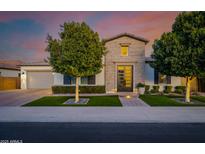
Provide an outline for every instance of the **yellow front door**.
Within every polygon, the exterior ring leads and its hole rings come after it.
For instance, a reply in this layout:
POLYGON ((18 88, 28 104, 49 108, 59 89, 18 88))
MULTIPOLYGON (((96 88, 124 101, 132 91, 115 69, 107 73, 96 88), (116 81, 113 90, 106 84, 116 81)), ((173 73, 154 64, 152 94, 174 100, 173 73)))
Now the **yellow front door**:
POLYGON ((133 69, 131 65, 118 65, 117 68, 117 90, 120 92, 129 92, 133 91, 133 69))

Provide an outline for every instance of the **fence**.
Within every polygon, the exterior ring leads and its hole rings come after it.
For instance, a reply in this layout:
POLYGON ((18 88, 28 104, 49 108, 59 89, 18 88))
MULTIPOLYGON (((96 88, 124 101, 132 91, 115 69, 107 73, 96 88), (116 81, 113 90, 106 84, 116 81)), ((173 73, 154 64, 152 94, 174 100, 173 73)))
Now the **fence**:
POLYGON ((16 89, 20 89, 20 78, 18 77, 0 77, 0 90, 5 90, 16 89))

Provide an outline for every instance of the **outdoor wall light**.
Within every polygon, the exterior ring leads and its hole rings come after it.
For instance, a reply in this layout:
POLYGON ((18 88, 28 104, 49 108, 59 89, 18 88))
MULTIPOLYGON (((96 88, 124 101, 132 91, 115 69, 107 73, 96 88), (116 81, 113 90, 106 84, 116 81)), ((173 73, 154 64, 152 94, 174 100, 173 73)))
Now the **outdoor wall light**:
POLYGON ((130 95, 126 95, 126 99, 130 99, 132 97, 130 95))

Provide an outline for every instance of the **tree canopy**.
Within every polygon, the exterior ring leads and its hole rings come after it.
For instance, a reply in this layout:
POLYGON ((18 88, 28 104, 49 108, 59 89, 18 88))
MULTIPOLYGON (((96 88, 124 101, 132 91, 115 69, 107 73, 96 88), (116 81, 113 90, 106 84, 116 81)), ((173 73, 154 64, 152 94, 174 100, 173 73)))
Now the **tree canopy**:
POLYGON ((100 72, 102 67, 102 58, 104 54, 105 48, 103 43, 100 39, 98 33, 94 32, 87 24, 83 22, 81 23, 73 22, 67 23, 65 22, 61 27, 60 25, 59 39, 53 39, 49 34, 47 39, 48 43, 47 49, 50 53, 49 63, 52 65, 55 72, 60 72, 58 73, 67 74, 76 77, 88 76, 96 74, 100 72))
POLYGON ((166 75, 170 75, 183 77, 187 77, 187 76, 191 77, 198 76, 202 75, 205 71, 205 12, 183 12, 177 16, 174 23, 172 27, 172 32, 164 33, 160 39, 154 41, 153 47, 154 51, 152 57, 155 61, 151 62, 151 66, 160 72, 166 75))
POLYGON ((50 52, 50 56, 49 61, 55 72, 65 74, 76 78, 76 88, 75 103, 79 102, 79 81, 80 77, 89 76, 94 75, 100 72, 103 66, 102 61, 104 53, 105 55, 105 50, 104 43, 100 39, 98 33, 94 32, 86 23, 69 22, 67 23, 65 22, 61 27, 59 34, 59 39, 54 39, 49 34, 47 39, 48 43, 47 50, 50 52))

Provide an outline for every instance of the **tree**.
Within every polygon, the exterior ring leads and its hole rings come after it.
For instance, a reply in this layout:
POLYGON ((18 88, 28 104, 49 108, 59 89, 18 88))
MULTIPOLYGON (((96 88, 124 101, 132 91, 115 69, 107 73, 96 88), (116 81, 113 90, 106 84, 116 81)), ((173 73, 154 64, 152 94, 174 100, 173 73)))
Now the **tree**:
POLYGON ((185 101, 190 103, 190 90, 191 82, 194 77, 198 77, 205 73, 205 12, 184 12, 179 14, 176 18, 174 23, 172 26, 172 32, 164 33, 159 40, 155 40, 153 47, 154 53, 153 51, 152 58, 155 60, 152 62, 150 62, 151 67, 155 68, 158 71, 165 75, 184 77, 186 78, 186 92, 185 101))
POLYGON ((79 81, 80 77, 82 77, 94 75, 100 72, 103 66, 102 63, 102 58, 104 54, 105 49, 104 44, 100 39, 98 33, 93 31, 86 23, 68 22, 67 24, 66 22, 60 26, 59 39, 54 39, 48 34, 47 40, 48 44, 47 49, 50 53, 49 63, 50 63, 54 70, 56 72, 72 76, 76 78, 76 89, 75 102, 79 102, 79 81))

